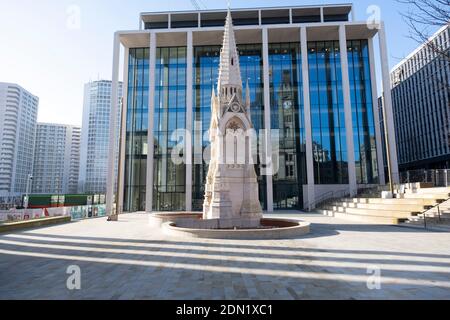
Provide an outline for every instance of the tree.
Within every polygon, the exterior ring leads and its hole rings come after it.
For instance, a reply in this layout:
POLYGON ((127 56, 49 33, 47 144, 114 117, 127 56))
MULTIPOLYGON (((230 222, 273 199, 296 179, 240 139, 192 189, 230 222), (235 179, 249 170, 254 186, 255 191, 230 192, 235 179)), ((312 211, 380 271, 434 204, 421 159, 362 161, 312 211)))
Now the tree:
POLYGON ((450 0, 395 0, 398 2, 409 6, 408 10, 401 14, 408 25, 410 29, 410 33, 409 37, 421 44, 425 43, 435 53, 450 62, 450 52, 449 48, 444 48, 432 41, 428 41, 436 29, 445 25, 450 25, 450 0))

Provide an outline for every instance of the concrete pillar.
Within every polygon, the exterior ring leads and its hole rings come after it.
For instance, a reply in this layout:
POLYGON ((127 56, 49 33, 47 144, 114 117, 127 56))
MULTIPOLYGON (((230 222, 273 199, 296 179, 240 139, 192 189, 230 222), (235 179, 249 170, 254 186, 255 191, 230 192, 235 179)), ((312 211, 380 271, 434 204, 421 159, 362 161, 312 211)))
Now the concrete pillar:
POLYGON ((444 172, 445 174, 445 186, 448 187, 449 185, 448 172, 447 168, 444 172))
POLYGON ((110 117, 109 146, 109 150, 107 182, 106 209, 106 213, 110 218, 112 220, 117 220, 117 213, 114 209, 114 189, 116 176, 115 171, 115 163, 117 151, 117 145, 116 140, 117 134, 116 130, 117 126, 118 100, 119 63, 120 55, 120 35, 117 33, 114 34, 113 55, 111 99, 110 117))
MULTIPOLYGON (((270 81, 269 72, 270 68, 269 63, 268 36, 268 29, 263 27, 262 31, 263 53, 263 63, 264 85, 264 116, 266 144, 267 156, 269 159, 269 167, 272 166, 272 159, 271 128, 271 112, 270 89, 270 81)), ((273 178, 271 170, 270 170, 266 177, 267 185, 267 212, 274 212, 273 203, 273 178)))
POLYGON ((324 8, 322 7, 320 7, 320 17, 322 24, 324 21, 324 8))
POLYGON ((350 94, 350 87, 348 66, 347 43, 346 33, 346 29, 345 25, 340 25, 339 28, 340 57, 341 57, 342 86, 344 101, 345 121, 346 133, 347 155, 349 178, 350 195, 353 196, 357 194, 357 189, 356 172, 355 163, 354 146, 353 131, 352 110, 350 94))
POLYGON ((147 187, 146 192, 146 212, 151 213, 153 210, 153 200, 154 162, 154 120, 155 98, 155 82, 156 54, 157 34, 151 31, 150 36, 149 64, 149 91, 148 114, 148 144, 147 167, 147 176, 146 183, 147 187))
POLYGON ((377 161, 379 176, 379 181, 380 185, 385 185, 386 183, 384 167, 383 146, 382 141, 383 137, 381 133, 381 129, 378 108, 377 82, 377 78, 375 68, 375 63, 376 65, 374 50, 373 38, 369 38, 368 41, 369 58, 370 68, 371 84, 372 98, 373 110, 375 126, 376 142, 377 154, 377 161))
POLYGON ((187 77, 186 82, 187 86, 186 103, 186 145, 185 149, 186 157, 186 211, 192 211, 192 175, 193 153, 193 139, 192 141, 193 133, 193 35, 192 31, 187 31, 187 71, 186 73, 187 77))
POLYGON ((391 165, 393 178, 393 182, 398 185, 400 181, 398 163, 397 149, 396 136, 395 132, 391 90, 387 45, 384 22, 381 22, 380 27, 379 33, 379 38, 381 61, 382 80, 383 84, 384 103, 383 107, 385 111, 386 115, 386 122, 385 124, 388 134, 390 153, 391 165))
POLYGON ((119 160, 118 171, 117 190, 118 198, 117 202, 118 204, 117 213, 122 215, 123 211, 124 196, 125 180, 125 165, 126 143, 126 125, 127 121, 128 93, 128 80, 129 58, 129 48, 125 48, 124 53, 125 57, 124 61, 123 82, 123 96, 121 113, 120 130, 119 160))
POLYGON ((305 132, 306 140, 306 154, 307 176, 307 192, 308 196, 307 200, 308 206, 308 210, 314 209, 315 195, 314 161, 313 158, 312 129, 311 114, 310 97, 309 74, 308 52, 307 45, 307 30, 305 26, 300 29, 300 36, 302 60, 302 73, 304 105, 305 132))

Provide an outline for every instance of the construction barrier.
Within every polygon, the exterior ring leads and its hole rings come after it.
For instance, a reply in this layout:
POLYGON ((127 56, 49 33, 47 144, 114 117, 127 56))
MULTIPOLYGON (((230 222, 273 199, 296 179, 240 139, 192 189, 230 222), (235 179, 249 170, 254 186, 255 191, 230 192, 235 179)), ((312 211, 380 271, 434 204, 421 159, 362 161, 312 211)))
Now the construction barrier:
POLYGON ((0 221, 25 221, 53 217, 59 217, 70 216, 72 221, 106 216, 106 205, 90 205, 86 206, 61 207, 38 209, 12 209, 8 211, 0 211, 0 221))

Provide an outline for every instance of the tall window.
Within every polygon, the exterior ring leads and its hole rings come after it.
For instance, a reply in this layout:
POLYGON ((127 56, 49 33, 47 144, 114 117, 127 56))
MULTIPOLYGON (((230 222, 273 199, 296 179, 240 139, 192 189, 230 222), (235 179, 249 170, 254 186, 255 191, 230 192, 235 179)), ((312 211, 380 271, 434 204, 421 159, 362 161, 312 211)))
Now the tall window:
POLYGON ((156 59, 155 102, 154 135, 154 186, 153 209, 156 211, 176 211, 185 210, 185 189, 186 168, 185 164, 176 165, 172 160, 172 151, 180 141, 175 141, 172 136, 176 129, 186 129, 186 47, 168 47, 163 48, 157 48, 156 59))
POLYGON ((348 170, 344 106, 342 88, 341 63, 340 59, 339 42, 335 41, 330 41, 326 42, 308 42, 308 55, 310 82, 311 115, 313 142, 314 175, 316 184, 346 184, 349 182, 348 177, 348 170))
MULTIPOLYGON (((204 135, 209 129, 211 118, 211 97, 213 86, 216 90, 219 67, 221 46, 199 46, 194 48, 194 132, 193 142, 194 146, 194 162, 202 161, 202 157, 205 149, 209 144, 208 137, 204 135)), ((263 85, 263 70, 261 45, 242 45, 238 46, 243 84, 244 92, 245 97, 246 83, 248 79, 250 89, 251 101, 251 112, 253 124, 257 131, 264 128, 263 85)), ((201 164, 193 164, 193 210, 202 210, 205 189, 204 191, 205 180, 208 172, 208 165, 204 162, 201 164)), ((265 177, 260 177, 259 172, 259 167, 255 165, 260 185, 260 200, 265 206, 266 202, 266 186, 265 177)))
POLYGON ((125 190, 124 209, 127 211, 138 211, 145 210, 146 180, 146 174, 148 147, 147 139, 148 125, 148 103, 149 81, 149 48, 129 49, 128 98, 126 132, 126 146, 125 177, 125 190))
POLYGON ((373 105, 368 46, 367 40, 353 40, 347 42, 348 52, 348 59, 352 112, 356 174, 358 184, 374 184, 378 183, 378 175, 377 154, 373 105))
POLYGON ((302 196, 303 184, 306 184, 306 172, 305 141, 301 62, 300 43, 269 44, 269 54, 271 89, 271 128, 279 130, 279 166, 278 173, 273 177, 274 209, 301 209, 303 205, 302 196))
MULTIPOLYGON (((348 184, 348 152, 346 142, 345 117, 343 97, 340 52, 338 41, 328 41, 324 42, 308 42, 308 54, 310 77, 311 117, 313 136, 313 151, 315 180, 316 184, 348 184)), ((375 129, 371 88, 370 69, 367 40, 354 40, 347 43, 352 115, 354 146, 355 159, 357 184, 373 184, 378 183, 378 174, 375 129)))

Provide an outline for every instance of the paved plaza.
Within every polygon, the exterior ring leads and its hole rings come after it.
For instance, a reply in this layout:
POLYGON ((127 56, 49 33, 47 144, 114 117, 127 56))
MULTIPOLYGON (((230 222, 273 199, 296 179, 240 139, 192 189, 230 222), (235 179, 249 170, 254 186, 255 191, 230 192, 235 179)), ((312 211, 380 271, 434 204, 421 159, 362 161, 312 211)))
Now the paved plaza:
POLYGON ((147 214, 130 214, 121 216, 119 222, 109 223, 103 218, 26 231, 0 235, 0 299, 248 299, 450 299, 450 233, 434 232, 390 226, 375 226, 355 223, 317 215, 295 215, 284 213, 283 217, 300 217, 313 223, 311 234, 301 239, 258 241, 171 239, 149 226, 147 214), (81 271, 81 290, 70 291, 67 287, 67 268, 72 265, 79 266, 81 271), (378 272, 381 276, 380 289, 376 289, 378 272))

